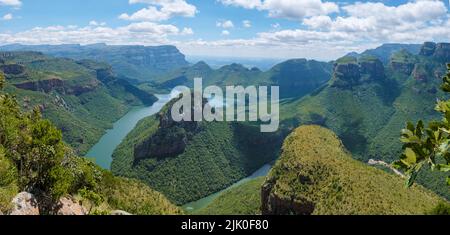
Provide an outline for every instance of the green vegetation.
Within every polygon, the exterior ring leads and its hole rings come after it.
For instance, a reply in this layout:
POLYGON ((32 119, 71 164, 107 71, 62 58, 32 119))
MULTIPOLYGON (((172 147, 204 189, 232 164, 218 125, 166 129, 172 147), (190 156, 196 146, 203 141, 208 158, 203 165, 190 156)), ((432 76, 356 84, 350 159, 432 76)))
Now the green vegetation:
POLYGON ((110 64, 119 77, 132 81, 149 81, 156 77, 168 72, 188 65, 184 55, 180 53, 176 47, 172 46, 114 46, 110 46, 105 44, 81 45, 72 44, 68 45, 26 45, 14 44, 0 47, 1 51, 38 51, 52 56, 68 58, 79 60, 83 60, 87 59, 110 64))
MULTIPOLYGON (((239 85, 246 86, 264 86, 275 85, 280 86, 280 98, 302 97, 327 82, 330 78, 331 69, 331 64, 312 60, 300 59, 294 59, 279 64, 275 66, 267 72, 263 72, 257 68, 249 69, 239 64, 233 64, 222 67, 216 70, 212 69, 205 62, 200 62, 190 67, 186 67, 167 74, 158 78, 156 81, 158 88, 163 89, 172 88, 178 85, 184 85, 189 87, 193 87, 193 79, 197 77, 203 78, 204 86, 215 85, 223 87, 228 86, 235 86, 239 85)), ((147 87, 147 90, 149 85, 141 85, 147 87)))
MULTIPOLYGON (((398 130, 402 129, 408 120, 415 121, 422 120, 426 122, 440 118, 433 108, 437 98, 445 96, 439 89, 441 78, 446 70, 446 65, 436 60, 432 57, 418 56, 403 52, 397 54, 413 57, 405 60, 416 61, 420 68, 425 68, 425 75, 414 71, 414 63, 409 73, 405 73, 405 64, 390 65, 373 71, 369 74, 373 79, 355 83, 351 86, 334 86, 335 78, 325 86, 300 99, 283 100, 280 109, 282 124, 283 128, 290 130, 302 124, 317 124, 329 128, 338 135, 355 159, 367 162, 371 159, 381 160, 389 163, 395 161, 402 151, 398 130), (384 79, 373 74, 384 74, 384 79)), ((418 182, 442 196, 450 199, 450 190, 445 181, 445 173, 433 172, 425 170, 420 173, 418 182)), ((360 74, 360 80, 364 79, 367 74, 360 74)), ((354 71, 357 75, 358 67, 354 67, 354 71)), ((395 53, 392 57, 401 57, 395 53)), ((339 77, 345 79, 345 76, 339 77)))
POLYGON ((35 52, 0 52, 0 58, 5 61, 5 65, 0 66, 0 71, 5 71, 8 82, 7 91, 16 96, 22 108, 29 111, 34 107, 39 106, 44 117, 51 120, 64 134, 64 141, 69 144, 80 154, 85 154, 89 149, 104 134, 105 130, 110 129, 115 121, 121 117, 135 105, 148 105, 156 101, 156 97, 140 90, 127 82, 116 77, 108 65, 91 61, 76 61, 68 59, 55 58, 35 52))
MULTIPOLYGON (((438 101, 436 107, 436 111, 440 112, 443 117, 442 121, 434 121, 428 124, 428 128, 425 128, 423 121, 419 121, 416 126, 412 123, 408 123, 406 129, 402 130, 402 139, 404 152, 399 161, 395 162, 394 166, 398 168, 406 171, 409 176, 408 183, 408 187, 413 184, 423 167, 429 167, 433 170, 444 172, 450 172, 450 116, 450 100, 445 101, 438 101)), ((442 88, 444 92, 450 92, 450 63, 448 66, 448 74, 443 79, 443 83, 442 88)), ((450 184, 450 175, 447 178, 447 184, 450 184)))
POLYGON ((37 198, 41 214, 55 214, 55 203, 62 197, 69 195, 78 195, 88 201, 88 203, 97 207, 104 202, 108 204, 105 208, 127 210, 131 213, 142 214, 177 214, 182 212, 159 193, 138 182, 112 176, 110 173, 101 169, 87 159, 76 157, 71 149, 63 143, 62 134, 51 122, 41 117, 39 109, 35 108, 32 112, 22 112, 15 98, 7 93, 3 93, 0 89, 0 211, 7 212, 10 208, 11 199, 20 191, 32 192, 37 198))
POLYGON ((216 199, 209 205, 207 207, 196 212, 196 214, 203 215, 261 215, 261 187, 264 181, 264 177, 260 177, 252 180, 236 187, 229 189, 216 199))
POLYGON ((259 126, 254 126, 247 123, 207 122, 197 123, 176 123, 172 126, 163 125, 160 120, 167 120, 170 104, 162 109, 159 115, 149 117, 141 121, 116 150, 113 155, 112 172, 120 176, 139 179, 155 189, 163 193, 172 201, 179 205, 194 201, 223 189, 251 174, 263 165, 273 160, 277 155, 278 150, 281 145, 282 136, 276 134, 260 133, 259 126), (186 139, 167 141, 160 141, 156 149, 138 148, 143 142, 175 135, 174 131, 186 137, 186 139), (164 156, 160 155, 153 157, 154 151, 166 153, 164 156))
POLYGON ((358 214, 362 215, 401 214, 424 214, 434 208, 441 202, 445 201, 429 191, 420 186, 414 186, 410 189, 405 188, 401 177, 366 165, 353 159, 336 135, 329 130, 318 126, 304 126, 295 130, 285 141, 281 156, 267 178, 263 187, 262 200, 264 214, 311 214, 320 215, 327 214, 349 215, 358 214))

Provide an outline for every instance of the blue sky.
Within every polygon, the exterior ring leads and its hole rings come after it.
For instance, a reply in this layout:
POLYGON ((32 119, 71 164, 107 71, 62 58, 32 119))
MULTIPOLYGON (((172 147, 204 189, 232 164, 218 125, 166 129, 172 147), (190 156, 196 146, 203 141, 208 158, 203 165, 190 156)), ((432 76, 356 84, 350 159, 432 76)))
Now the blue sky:
POLYGON ((427 40, 440 41, 450 41, 449 0, 437 0, 334 1, 318 0, 94 0, 0 0, 0 44, 18 43, 31 44, 50 44, 73 43, 85 44, 103 42, 110 44, 134 44, 151 45, 174 44, 185 54, 195 55, 274 58, 285 58, 302 57, 325 60, 334 59, 350 51, 361 51, 387 42, 420 43, 427 40))

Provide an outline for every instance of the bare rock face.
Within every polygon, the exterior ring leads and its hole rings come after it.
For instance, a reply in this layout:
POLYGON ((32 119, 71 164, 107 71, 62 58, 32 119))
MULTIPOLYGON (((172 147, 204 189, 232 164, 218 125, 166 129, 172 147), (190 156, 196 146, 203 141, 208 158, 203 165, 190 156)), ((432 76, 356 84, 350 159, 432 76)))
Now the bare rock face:
POLYGON ((36 198, 31 194, 26 192, 22 192, 12 199, 13 208, 10 214, 11 215, 40 215, 38 205, 36 198))
POLYGON ((438 60, 441 61, 446 62, 450 62, 450 43, 439 43, 436 45, 436 49, 433 56, 438 60))
POLYGON ((47 93, 53 91, 57 91, 58 93, 78 96, 82 94, 87 93, 93 91, 98 87, 99 83, 94 80, 92 80, 83 84, 73 85, 68 84, 60 78, 54 77, 56 78, 50 78, 45 80, 25 82, 19 84, 15 84, 16 87, 20 89, 35 91, 41 91, 47 93))
POLYGON ((133 215, 125 211, 120 210, 116 210, 114 211, 113 211, 109 214, 112 215, 120 216, 124 216, 133 215))
POLYGON ((436 43, 432 42, 425 42, 422 46, 422 47, 419 54, 423 56, 431 56, 435 53, 436 47, 436 43))
POLYGON ((15 64, 10 64, 6 65, 2 65, 0 66, 0 70, 1 70, 6 74, 18 75, 24 73, 25 71, 25 67, 23 65, 15 64))
MULTIPOLYGON (((134 147, 134 156, 135 162, 149 158, 155 158, 160 160, 176 156, 183 153, 192 137, 201 130, 201 126, 199 122, 187 121, 175 122, 172 118, 171 111, 173 103, 178 100, 175 100, 168 104, 167 105, 168 109, 164 112, 159 112, 159 126, 158 131, 153 134, 152 136, 134 147)), ((193 105, 191 109, 192 119, 193 121, 194 109, 193 105)), ((207 100, 203 99, 203 106, 207 105, 207 100)))
POLYGON ((426 82, 428 80, 428 76, 424 67, 418 64, 416 64, 412 73, 415 80, 419 82, 426 82))
POLYGON ((60 199, 58 205, 57 215, 87 215, 87 210, 82 206, 80 204, 69 198, 65 197, 60 199))
POLYGON ((360 58, 358 61, 355 57, 351 60, 342 62, 343 61, 338 61, 334 66, 334 80, 333 87, 348 88, 363 83, 384 80, 385 76, 384 66, 380 60, 375 58, 360 58))

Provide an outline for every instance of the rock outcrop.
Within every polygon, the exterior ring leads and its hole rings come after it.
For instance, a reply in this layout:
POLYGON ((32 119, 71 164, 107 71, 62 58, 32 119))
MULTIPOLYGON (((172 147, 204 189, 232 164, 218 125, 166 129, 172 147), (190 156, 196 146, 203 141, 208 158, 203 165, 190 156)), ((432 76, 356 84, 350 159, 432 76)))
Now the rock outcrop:
POLYGON ((17 196, 13 198, 12 202, 13 208, 11 211, 10 215, 40 215, 39 210, 38 203, 36 199, 32 194, 26 192, 22 192, 17 195, 17 196))
POLYGON ((439 43, 436 45, 436 49, 433 56, 438 60, 446 63, 450 62, 450 43, 439 43))
POLYGON ((333 87, 347 88, 351 88, 352 86, 367 82, 381 81, 385 79, 385 74, 384 67, 382 63, 378 58, 364 56, 358 59, 350 57, 348 58, 342 58, 334 64, 333 87))
MULTIPOLYGON (((153 158, 162 159, 176 156, 183 153, 193 135, 199 131, 201 127, 199 122, 187 121, 175 122, 172 117, 171 113, 172 105, 179 99, 176 99, 169 103, 166 110, 164 110, 158 114, 159 120, 159 128, 151 137, 135 147, 134 156, 135 161, 137 161, 148 158, 153 158)), ((193 105, 191 108, 192 119, 193 121, 194 109, 193 105)), ((203 101, 203 107, 208 102, 205 98, 203 101)))
POLYGON ((132 214, 125 211, 119 210, 114 210, 116 211, 112 211, 110 214, 110 215, 121 216, 127 216, 132 215, 132 214))
POLYGON ((426 56, 431 56, 435 53, 436 47, 436 43, 432 42, 425 42, 422 46, 419 55, 426 56))
POLYGON ((93 91, 99 86, 98 82, 94 80, 89 80, 91 81, 81 84, 68 84, 60 78, 50 78, 45 80, 33 81, 16 84, 14 84, 17 88, 27 90, 35 91, 39 91, 47 93, 55 91, 61 94, 65 94, 79 96, 79 95, 93 91))
POLYGON ((19 75, 25 72, 25 67, 19 64, 8 64, 6 65, 2 65, 0 66, 0 70, 4 72, 5 74, 18 75, 19 75))
POLYGON ((88 213, 86 209, 79 203, 70 198, 66 197, 59 199, 59 201, 57 207, 57 215, 87 215, 88 213))
POLYGON ((450 43, 441 43, 427 42, 425 43, 424 43, 421 50, 420 55, 428 57, 433 57, 437 60, 443 62, 450 62, 450 43))

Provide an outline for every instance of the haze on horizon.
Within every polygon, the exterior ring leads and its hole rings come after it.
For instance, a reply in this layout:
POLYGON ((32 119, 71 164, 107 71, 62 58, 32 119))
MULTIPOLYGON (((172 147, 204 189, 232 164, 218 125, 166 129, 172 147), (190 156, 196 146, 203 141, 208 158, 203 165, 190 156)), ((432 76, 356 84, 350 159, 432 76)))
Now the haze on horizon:
POLYGON ((51 0, 0 0, 0 45, 16 43, 27 44, 83 44, 104 43, 112 45, 175 45, 187 56, 204 56, 244 58, 305 58, 326 61, 335 59, 353 51, 359 52, 388 43, 422 43, 426 41, 449 42, 450 24, 449 1, 445 0, 358 1, 312 0, 217 0, 213 1, 191 0, 101 0, 94 1, 84 0, 79 1, 67 0, 63 1, 51 0))

